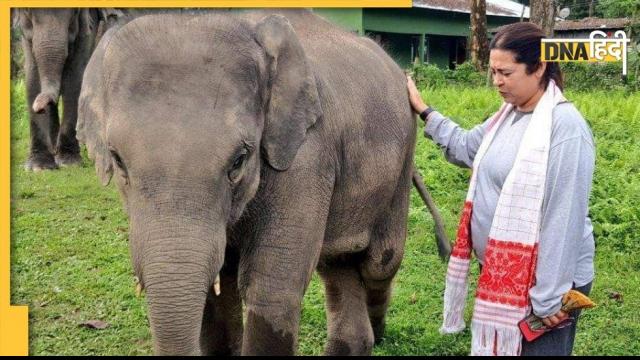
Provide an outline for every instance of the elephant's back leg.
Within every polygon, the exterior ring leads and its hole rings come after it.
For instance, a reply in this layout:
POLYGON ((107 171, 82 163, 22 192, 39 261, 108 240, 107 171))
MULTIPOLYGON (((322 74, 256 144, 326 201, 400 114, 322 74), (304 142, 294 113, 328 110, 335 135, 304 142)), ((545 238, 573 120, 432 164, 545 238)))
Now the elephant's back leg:
POLYGON ((76 138, 76 129, 79 97, 82 84, 83 75, 94 46, 94 35, 91 33, 78 37, 75 44, 74 50, 67 59, 62 76, 61 93, 64 106, 63 118, 57 141, 56 154, 56 162, 60 165, 67 165, 80 164, 82 160, 80 153, 79 143, 76 138))
POLYGON ((78 103, 81 86, 82 74, 83 68, 77 63, 81 60, 76 58, 72 58, 67 61, 62 77, 61 92, 62 100, 64 105, 63 118, 58 136, 55 152, 56 158, 56 162, 61 165, 69 165, 81 163, 79 144, 76 138, 76 130, 78 103))
POLYGON ((396 274, 402 261, 407 233, 407 222, 409 202, 410 182, 412 171, 412 156, 407 156, 407 160, 403 169, 402 174, 394 193, 393 199, 389 207, 380 213, 371 228, 369 245, 359 265, 359 271, 366 289, 368 313, 374 333, 376 343, 380 342, 384 333, 386 313, 390 300, 392 281, 396 274))
POLYGON ((317 270, 325 285, 326 308, 328 331, 328 339, 325 348, 325 355, 333 356, 344 355, 371 355, 374 340, 374 336, 367 310, 367 292, 362 280, 357 265, 352 261, 348 260, 330 264, 320 263, 317 270))

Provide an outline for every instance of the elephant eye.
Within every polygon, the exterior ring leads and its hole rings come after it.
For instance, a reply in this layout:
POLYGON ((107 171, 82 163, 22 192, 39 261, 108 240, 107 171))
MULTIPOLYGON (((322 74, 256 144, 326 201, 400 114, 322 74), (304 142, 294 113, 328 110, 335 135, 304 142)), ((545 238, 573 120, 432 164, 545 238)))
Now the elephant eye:
POLYGON ((233 162, 230 169, 228 173, 229 180, 233 183, 237 182, 240 178, 242 167, 248 157, 248 153, 246 149, 243 149, 241 153, 237 155, 237 156, 233 162))
POLYGON ((235 169, 233 170, 240 168, 240 167, 244 162, 246 158, 246 154, 240 154, 242 155, 238 156, 233 164, 232 169, 235 169))
POLYGON ((122 172, 125 179, 128 179, 128 175, 126 167, 124 163, 119 155, 115 150, 111 149, 110 148, 110 152, 113 160, 116 165, 122 172))

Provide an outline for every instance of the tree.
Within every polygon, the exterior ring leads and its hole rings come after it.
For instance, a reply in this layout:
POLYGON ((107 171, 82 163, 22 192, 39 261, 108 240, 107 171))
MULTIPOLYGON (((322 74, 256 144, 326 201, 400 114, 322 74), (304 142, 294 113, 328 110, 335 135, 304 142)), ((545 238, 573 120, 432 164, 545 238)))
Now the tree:
POLYGON ((603 17, 607 18, 611 18, 630 17, 632 18, 640 16, 640 1, 636 0, 600 0, 597 5, 597 10, 602 13, 603 17))
POLYGON ((478 71, 484 71, 488 62, 489 53, 487 35, 486 3, 486 0, 470 0, 471 4, 470 20, 471 26, 471 62, 478 71))
POLYGON ((548 38, 553 37, 556 13, 555 0, 531 0, 531 12, 530 21, 540 26, 548 38))

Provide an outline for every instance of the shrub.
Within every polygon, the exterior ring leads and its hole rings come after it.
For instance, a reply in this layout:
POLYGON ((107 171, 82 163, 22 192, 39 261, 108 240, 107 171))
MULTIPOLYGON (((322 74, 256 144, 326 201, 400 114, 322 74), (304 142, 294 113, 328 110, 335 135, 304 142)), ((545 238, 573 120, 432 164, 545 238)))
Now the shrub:
MULTIPOLYGON (((622 62, 597 63, 575 62, 560 63, 564 74, 565 88, 578 91, 611 90, 640 91, 640 56, 637 52, 629 51, 627 59, 627 75, 626 79, 622 77, 622 62)), ((442 69, 433 64, 413 65, 409 70, 413 75, 416 84, 421 87, 464 86, 481 87, 487 83, 487 74, 476 71, 471 63, 466 62, 457 66, 455 70, 442 69)))
POLYGON ((428 64, 414 65, 410 70, 416 83, 420 87, 438 87, 451 85, 474 86, 481 86, 485 84, 486 79, 484 74, 477 72, 471 63, 466 62, 457 66, 455 70, 442 69, 433 64, 428 64))
POLYGON ((622 62, 597 63, 575 62, 562 63, 561 67, 563 71, 565 80, 565 87, 571 89, 579 91, 602 90, 619 90, 636 91, 640 90, 640 80, 638 76, 640 64, 640 57, 637 52, 629 52, 627 59, 627 77, 623 80, 622 73, 622 62))
POLYGON ((426 87, 440 87, 446 85, 446 80, 444 75, 444 71, 435 65, 431 64, 425 64, 423 65, 415 65, 410 70, 416 84, 419 88, 426 87))

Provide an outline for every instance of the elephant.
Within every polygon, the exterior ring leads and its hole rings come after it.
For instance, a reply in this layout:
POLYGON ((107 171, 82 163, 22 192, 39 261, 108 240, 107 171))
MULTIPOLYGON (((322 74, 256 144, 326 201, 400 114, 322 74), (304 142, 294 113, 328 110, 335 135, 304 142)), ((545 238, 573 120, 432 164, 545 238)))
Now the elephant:
POLYGON ((91 58, 85 73, 80 99, 77 135, 95 162, 96 174, 104 186, 114 179, 129 220, 129 244, 133 271, 146 295, 155 354, 217 354, 296 354, 302 298, 316 270, 325 286, 328 329, 326 354, 371 354, 373 345, 383 337, 393 280, 403 259, 416 136, 416 120, 409 106, 405 74, 373 40, 340 29, 307 9, 264 9, 237 13, 165 14, 142 16, 106 33, 91 58))
POLYGON ((22 35, 21 39, 24 55, 24 66, 27 103, 29 108, 30 130, 30 154, 25 167, 29 170, 39 171, 80 163, 81 159, 76 134, 77 106, 84 69, 95 46, 95 39, 102 11, 97 9, 82 9, 62 8, 58 9, 32 8, 21 8, 14 11, 14 23, 20 28, 22 35), (63 119, 60 124, 57 103, 62 96, 64 108, 63 119))

